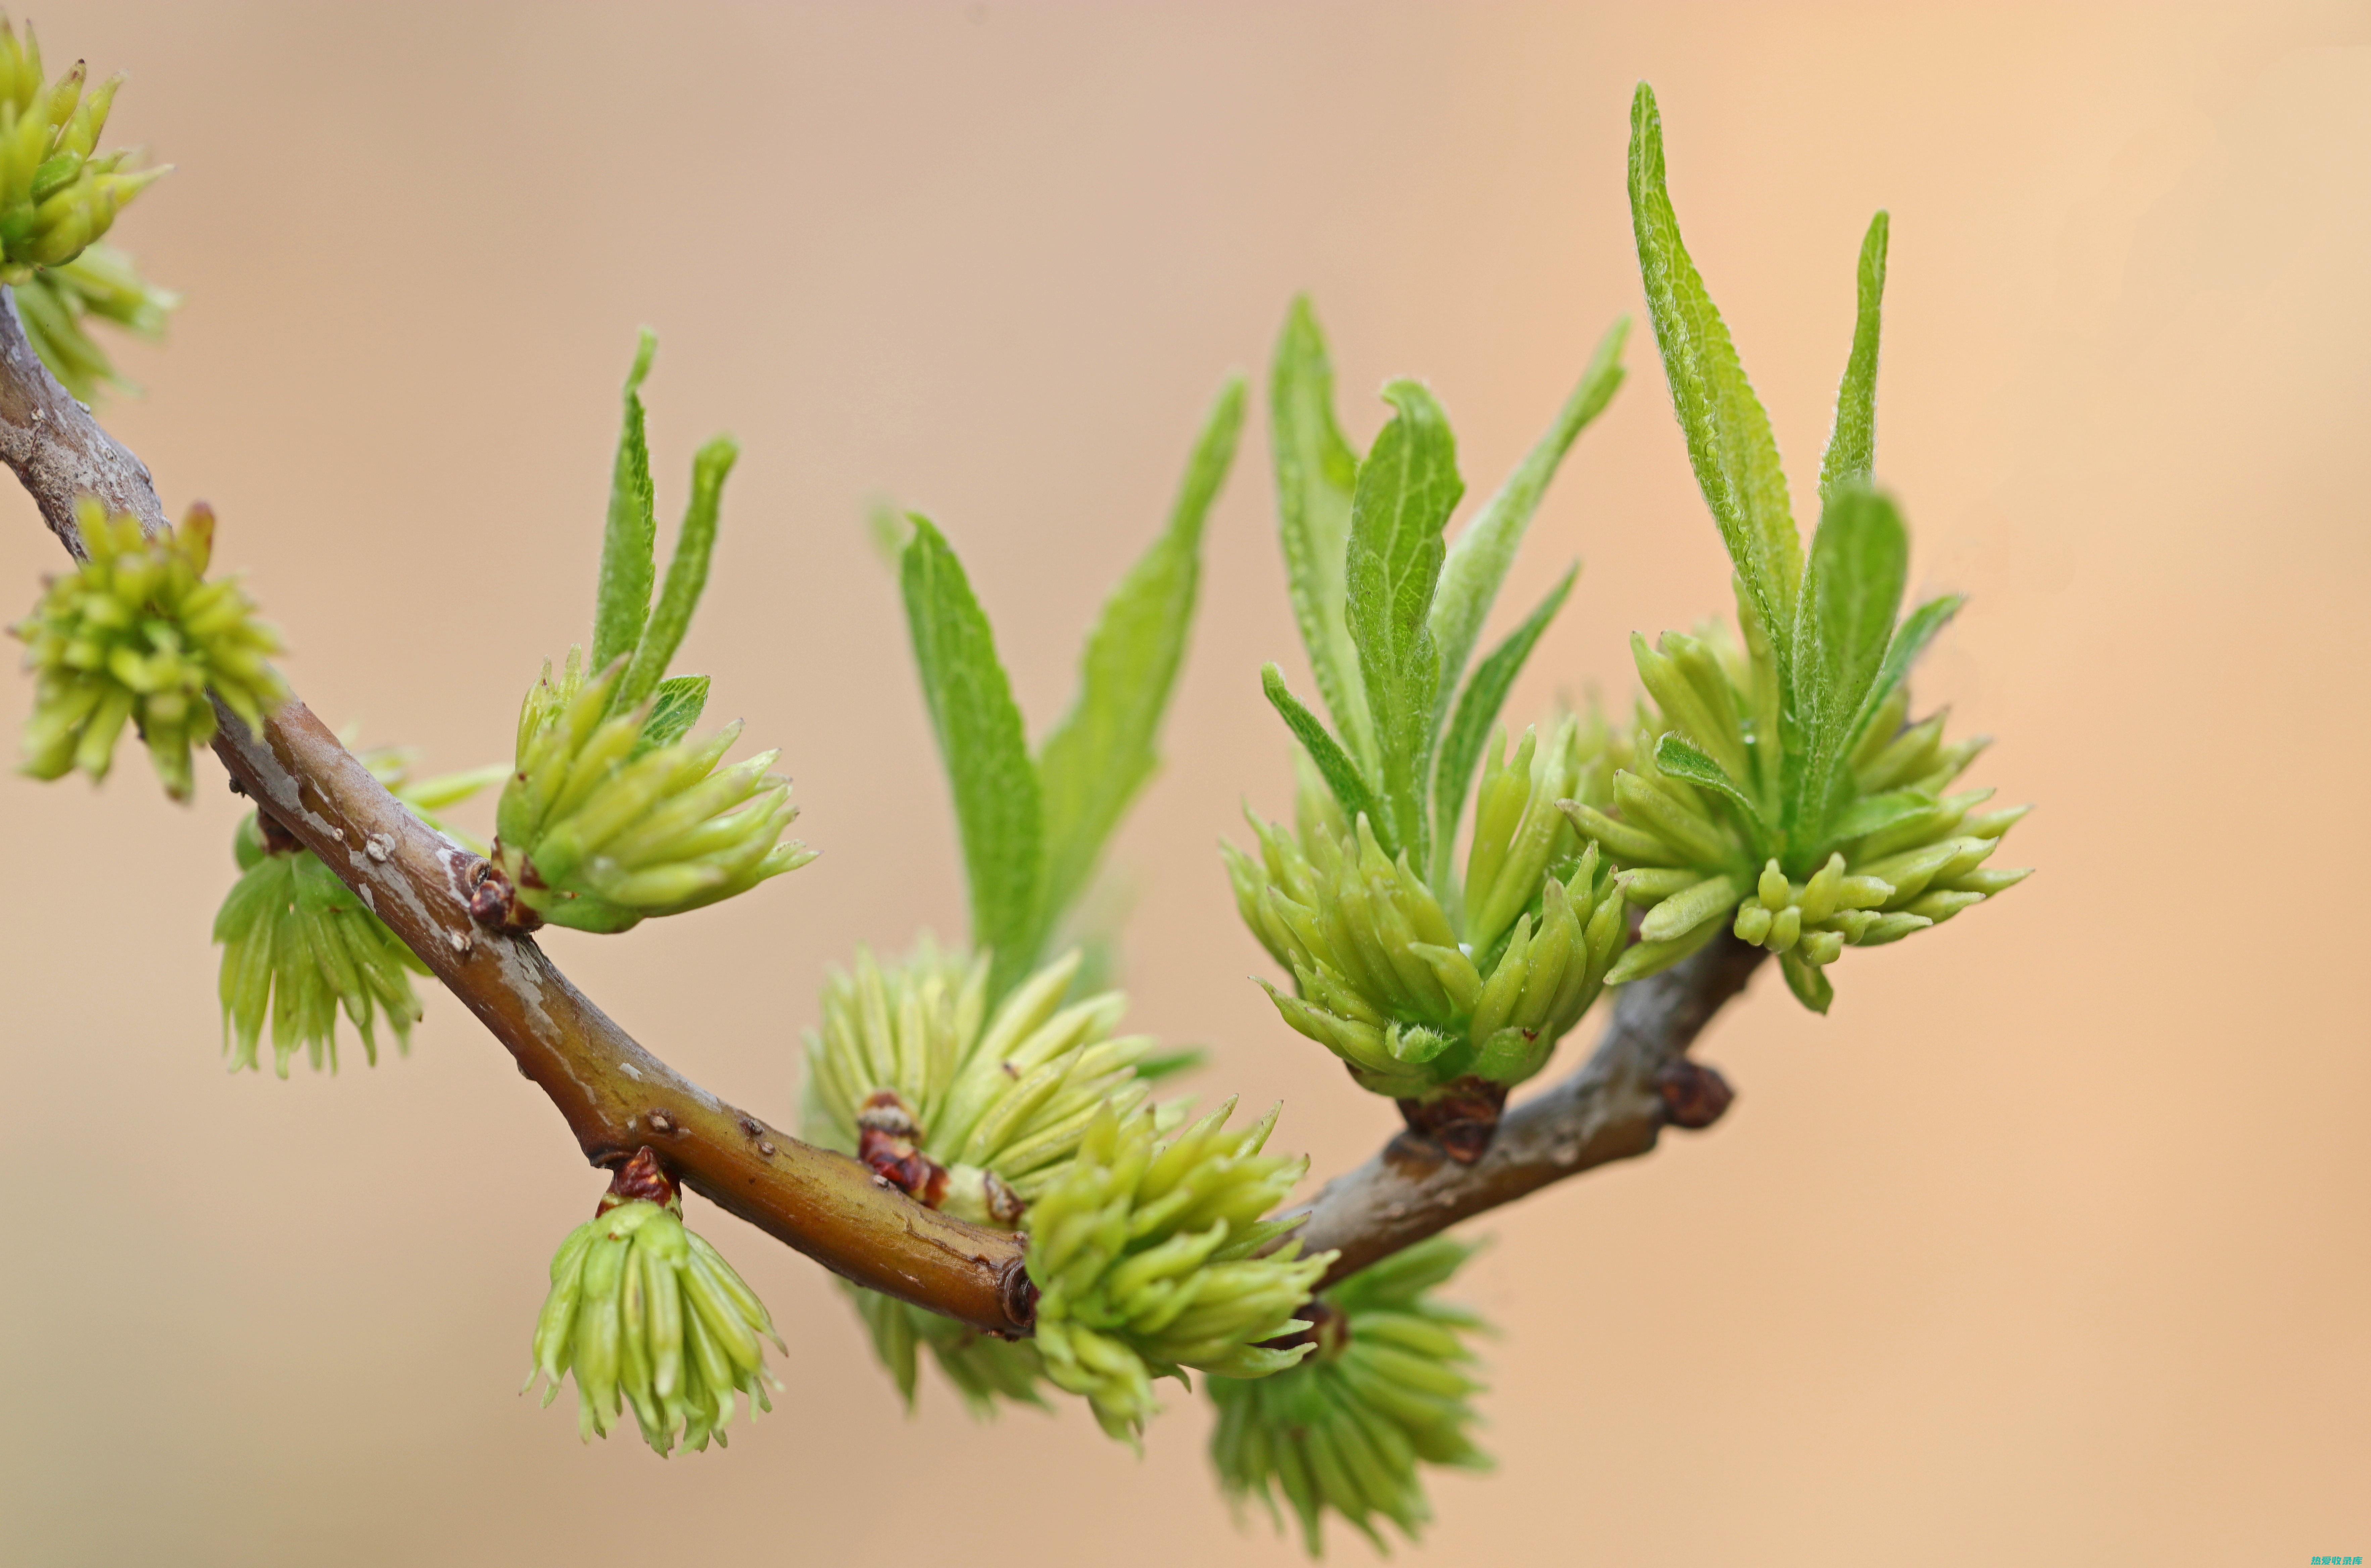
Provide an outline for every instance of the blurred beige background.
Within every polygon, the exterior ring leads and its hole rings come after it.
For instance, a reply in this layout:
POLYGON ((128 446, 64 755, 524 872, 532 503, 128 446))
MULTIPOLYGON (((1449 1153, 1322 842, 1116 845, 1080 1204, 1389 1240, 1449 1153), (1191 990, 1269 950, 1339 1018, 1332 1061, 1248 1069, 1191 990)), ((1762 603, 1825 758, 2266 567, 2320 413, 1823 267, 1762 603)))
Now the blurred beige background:
MULTIPOLYGON (((1807 490, 1849 335, 1854 250, 1872 208, 1894 214, 1879 467, 1914 518, 1918 583, 1974 594, 1920 689, 2000 741, 1973 777, 2042 806, 2003 858, 2042 874, 1945 933, 1844 963, 1832 1018, 1809 1018, 1766 976, 1706 1043, 1743 1093, 1720 1127, 1494 1216, 1467 1294, 1503 1325, 1487 1405, 1497 1478, 1437 1480, 1428 1562, 2274 1564, 2371 1549, 2371 1082, 2362 997, 2371 232, 2371 11, 2354 6, 307 6, 260 3, 45 7, 50 52, 133 72, 118 126, 180 167, 118 232, 188 302, 168 350, 123 355, 148 394, 104 410, 179 505, 211 499, 317 709, 451 767, 500 758, 536 662, 584 634, 619 385, 639 322, 665 337, 649 397, 668 531, 697 439, 740 433, 720 568, 686 659, 795 771, 818 864, 736 904, 614 940, 552 936, 560 961, 643 1041, 719 1091, 786 1119, 824 965, 962 919, 951 825, 886 578, 859 522, 876 493, 931 509, 966 557, 1035 726, 1058 715, 1093 607, 1161 518, 1200 410, 1227 370, 1259 369, 1290 294, 1314 290, 1361 440, 1387 375, 1426 375, 1452 411, 1477 499, 1543 426, 1611 317, 1639 309, 1622 172, 1631 83, 1657 84, 1685 228, 1807 490)), ((717 1562, 1291 1562, 1298 1550, 1232 1525, 1205 1472, 1203 1408, 1177 1396, 1139 1463, 1074 1410, 975 1426, 938 1385, 908 1422, 820 1273, 712 1209, 694 1216, 759 1286, 794 1344, 777 1412, 717 1453, 661 1464, 630 1436, 580 1448, 569 1413, 513 1398, 549 1249, 598 1193, 555 1115, 441 994, 408 1060, 283 1083, 221 1071, 206 924, 230 877, 231 797, 171 808, 132 754, 104 790, 0 778, 0 1046, 15 1198, 0 1313, 0 1560, 36 1564, 540 1564, 708 1553, 717 1562)), ((1365 1156, 1393 1119, 1271 1015, 1212 850, 1244 797, 1280 811, 1289 775, 1256 665, 1296 659, 1256 437, 1213 520, 1201 621, 1156 782, 1116 848, 1139 908, 1127 946, 1140 1025, 1219 1050, 1197 1090, 1287 1100, 1284 1135, 1330 1171, 1365 1156)), ((1507 597, 1527 605, 1575 553, 1588 571, 1513 705, 1630 683, 1625 640, 1721 608, 1726 576, 1642 332, 1629 386, 1564 470, 1507 597)), ((25 605, 59 558, 22 499, 0 499, 0 605, 25 605)))

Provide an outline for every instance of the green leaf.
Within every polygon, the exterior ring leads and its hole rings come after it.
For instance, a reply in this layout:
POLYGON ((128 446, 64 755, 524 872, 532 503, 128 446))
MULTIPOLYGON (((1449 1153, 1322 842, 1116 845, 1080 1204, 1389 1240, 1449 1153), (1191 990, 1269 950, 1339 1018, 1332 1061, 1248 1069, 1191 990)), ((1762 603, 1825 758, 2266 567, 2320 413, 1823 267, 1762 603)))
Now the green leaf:
POLYGON ((1795 601, 1801 574, 1801 548, 1788 502, 1786 480, 1768 419, 1745 376, 1728 330, 1685 249, 1668 192, 1660 121, 1652 90, 1642 81, 1634 98, 1629 170, 1630 197, 1644 289, 1691 463, 1737 571, 1771 635, 1783 678, 1792 659, 1786 640, 1795 625, 1795 601))
POLYGON ((1937 802, 1933 795, 1917 790, 1906 789, 1861 797, 1838 814, 1830 825, 1826 837, 1838 841, 1860 838, 1934 808, 1937 802))
POLYGON ((1333 374, 1324 337, 1306 295, 1294 300, 1274 353, 1270 378, 1271 446, 1278 491, 1278 526, 1291 603, 1323 699, 1353 754, 1367 767, 1375 764, 1374 734, 1345 612, 1344 562, 1359 458, 1340 432, 1335 416, 1333 374))
POLYGON ((1965 595, 1944 595, 1921 605, 1894 630, 1880 665, 1836 755, 1849 758, 1877 713, 1903 680, 1927 645, 1964 604, 1965 595))
POLYGON ((1625 376, 1620 358, 1630 323, 1624 316, 1604 334, 1579 382, 1547 431, 1447 552, 1429 623, 1440 654, 1441 674, 1436 729, 1449 717, 1449 706, 1531 519, 1563 459, 1582 429, 1606 406, 1625 376))
POLYGON ((1787 791, 1797 822, 1815 834, 1827 809, 1832 778, 1887 650, 1906 581, 1908 544, 1905 530, 1892 502, 1856 481, 1842 485, 1826 505, 1813 541, 1795 636, 1795 706, 1807 747, 1787 758, 1791 771, 1800 760, 1797 784, 1787 791))
POLYGON ((1833 428, 1822 467, 1820 492, 1823 506, 1842 484, 1870 479, 1873 469, 1875 383, 1878 371, 1881 302, 1886 274, 1890 215, 1882 210, 1874 215, 1865 236, 1858 265, 1856 321, 1849 360, 1839 390, 1833 428))
POLYGON ((903 555, 901 580, 913 647, 926 704, 951 783, 970 891, 973 946, 994 951, 991 1002, 1035 963, 1042 844, 1039 783, 1026 746, 1023 721, 995 650, 992 631, 954 553, 933 524, 913 513, 913 535, 903 555))
POLYGON ((1376 738, 1378 800, 1392 823, 1393 836, 1418 866, 1427 863, 1428 829, 1423 796, 1430 767, 1441 661, 1428 623, 1445 553, 1443 529, 1463 490, 1456 468, 1453 435, 1439 405, 1424 386, 1402 379, 1385 387, 1384 398, 1395 409, 1359 471, 1346 561, 1346 617, 1357 652, 1376 738))
POLYGON ((630 713, 657 688, 686 633, 707 580, 720 517, 722 489, 739 455, 738 445, 731 437, 718 436, 704 445, 695 456, 691 496, 657 604, 653 610, 628 670, 614 691, 609 707, 610 713, 630 713))
POLYGON ((598 579, 590 671, 598 673, 634 651, 642 632, 655 575, 655 517, 643 409, 638 392, 651 367, 656 346, 655 335, 644 328, 623 393, 623 421, 616 454, 598 579))
POLYGON ((1278 666, 1272 663, 1262 667, 1263 691, 1313 761, 1347 817, 1353 823, 1363 813, 1368 819, 1386 854, 1396 854, 1399 845, 1390 835, 1391 824, 1383 820, 1371 791, 1357 766, 1317 718, 1290 692, 1278 666))
POLYGON ((1488 735, 1513 682, 1542 634, 1565 602, 1580 569, 1575 562, 1522 624, 1481 662, 1458 699, 1454 715, 1441 742, 1434 778, 1435 827, 1432 847, 1432 886, 1446 887, 1453 845, 1464 801, 1488 735))
POLYGON ((1246 388, 1238 377, 1224 386, 1197 444, 1165 530, 1117 585, 1086 646, 1077 702, 1038 753, 1037 769, 1043 793, 1045 867, 1039 928, 1049 931, 1087 883, 1105 841, 1158 763, 1154 743, 1186 647, 1195 607, 1203 524, 1232 465, 1244 414, 1246 388))
POLYGON ((634 750, 637 755, 676 743, 689 732, 702 712, 710 691, 710 678, 704 675, 672 676, 662 682, 656 691, 650 714, 637 738, 634 750))
POLYGON ((1655 766, 1663 773, 1723 795, 1744 813, 1749 822, 1760 826, 1763 820, 1758 807, 1742 788, 1714 759, 1675 732, 1661 735, 1654 754, 1655 766))

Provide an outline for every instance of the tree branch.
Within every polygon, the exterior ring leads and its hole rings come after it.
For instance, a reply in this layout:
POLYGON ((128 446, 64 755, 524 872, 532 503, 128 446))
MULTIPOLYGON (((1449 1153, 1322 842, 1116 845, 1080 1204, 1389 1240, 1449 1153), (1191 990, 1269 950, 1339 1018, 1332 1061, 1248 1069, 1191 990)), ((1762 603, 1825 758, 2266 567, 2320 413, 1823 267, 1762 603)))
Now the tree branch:
MULTIPOLYGON (((253 732, 226 711, 214 749, 240 788, 333 870, 483 1023, 560 1111, 590 1162, 610 1168, 650 1145, 681 1182, 850 1280, 1002 1334, 1029 1332, 1035 1307, 1016 1236, 954 1220, 881 1184, 856 1160, 804 1144, 721 1101, 644 1050, 570 984, 533 941, 478 928, 466 910, 477 858, 430 829, 386 790, 300 701, 293 698, 253 732)), ((26 342, 11 293, 0 316, 0 459, 13 469, 64 546, 79 559, 86 553, 72 512, 76 496, 89 492, 161 531, 165 515, 147 470, 57 384, 26 342)))
MULTIPOLYGON (((614 1168, 648 1145, 683 1183, 848 1279, 1000 1335, 1026 1335, 1034 1325, 1035 1301, 1018 1235, 968 1225, 916 1203, 849 1158, 804 1144, 721 1101, 641 1047, 573 986, 531 940, 478 928, 466 908, 480 862, 399 803, 294 697, 255 732, 226 711, 214 749, 239 788, 326 863, 482 1022, 559 1110, 592 1164, 614 1168)), ((1718 1074, 1686 1061, 1685 1051, 1712 1015, 1742 987, 1762 954, 1727 936, 1668 973, 1622 987, 1602 1041, 1581 1070, 1509 1112, 1486 1156, 1469 1167, 1446 1160, 1435 1147, 1402 1136, 1367 1164, 1331 1182, 1304 1211, 1307 1251, 1339 1250, 1327 1285, 1462 1220, 1595 1166, 1651 1150, 1664 1124, 1707 1125, 1729 1099, 1718 1074)), ((72 505, 86 492, 161 531, 165 515, 147 470, 57 384, 26 343, 11 293, 0 292, 0 451, 69 552, 85 555, 72 505)))
POLYGON ((1590 1060, 1570 1077, 1509 1109, 1484 1157, 1470 1166, 1449 1160, 1430 1143, 1402 1134, 1365 1165, 1329 1182, 1305 1211, 1308 1220, 1297 1233, 1307 1251, 1339 1251, 1320 1288, 1483 1211, 1514 1201, 1551 1182, 1653 1149, 1665 1124, 1702 1127, 1718 1117, 1733 1096, 1717 1071, 1686 1060, 1686 1050, 1716 1012, 1742 988, 1764 953, 1726 934, 1670 971, 1618 988, 1611 1020, 1590 1060))

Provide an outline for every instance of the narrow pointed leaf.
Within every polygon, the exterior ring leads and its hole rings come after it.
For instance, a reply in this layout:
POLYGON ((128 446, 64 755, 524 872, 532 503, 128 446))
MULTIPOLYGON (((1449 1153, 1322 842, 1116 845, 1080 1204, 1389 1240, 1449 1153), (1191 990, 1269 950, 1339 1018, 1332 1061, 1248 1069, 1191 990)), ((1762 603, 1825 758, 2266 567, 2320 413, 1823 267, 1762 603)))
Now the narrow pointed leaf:
POLYGON ((1813 543, 1796 633, 1795 705, 1806 747, 1800 754, 1800 785, 1788 797, 1801 801, 1806 825, 1816 829, 1826 806, 1832 774, 1846 753, 1846 741, 1884 659, 1906 580, 1908 541, 1898 513, 1891 501, 1856 481, 1842 486, 1825 506, 1813 543))
POLYGON ((722 489, 738 455, 738 445, 730 437, 719 436, 703 446, 695 457, 691 498, 670 562, 665 582, 628 670, 616 687, 609 709, 612 713, 630 712, 658 687, 687 631, 707 580, 720 518, 722 489))
POLYGON ((1447 552, 1429 624, 1440 654, 1441 672, 1436 728, 1448 718, 1450 705, 1529 523, 1563 459, 1583 428, 1606 406, 1626 374, 1619 361, 1631 322, 1624 316, 1602 336, 1579 382, 1547 431, 1447 552))
POLYGON ((1677 732, 1662 734, 1655 749, 1655 766, 1665 774, 1710 790, 1727 798, 1745 813, 1748 820, 1758 824, 1762 820, 1757 805, 1718 763, 1677 732))
POLYGON ((953 551, 935 526, 917 513, 901 568, 902 589, 923 694, 951 783, 970 891, 973 944, 996 953, 990 990, 1000 996, 1034 961, 1042 829, 1039 786, 1026 746, 1023 721, 995 650, 992 631, 953 551))
POLYGON ((1523 623, 1478 665, 1457 702, 1455 711, 1440 744, 1434 782, 1435 827, 1432 847, 1432 883, 1437 888, 1445 885, 1455 836, 1466 797, 1488 735, 1513 683, 1543 633, 1565 602, 1580 569, 1575 562, 1523 623))
POLYGON ((1108 601, 1085 649, 1079 696, 1070 712, 1045 742, 1036 765, 1043 792, 1045 863, 1040 928, 1050 930, 1085 886, 1105 842, 1134 796, 1158 766, 1155 741, 1186 647, 1195 608, 1203 525, 1232 464, 1244 413, 1245 389, 1240 378, 1225 386, 1197 444, 1165 531, 1134 565, 1108 601))
POLYGON ((1356 765, 1321 721, 1290 693, 1278 666, 1271 663, 1262 669, 1263 688, 1267 698, 1305 749, 1347 818, 1353 822, 1365 813, 1386 853, 1395 854, 1399 847, 1378 809, 1373 793, 1356 765))
POLYGON ((1840 485, 1855 481, 1867 482, 1873 473, 1874 403, 1879 358, 1882 294, 1885 284, 1890 216, 1881 210, 1874 215, 1865 236, 1858 265, 1856 321, 1849 360, 1839 390, 1832 432, 1821 470, 1820 493, 1824 507, 1840 485))
POLYGON ((1772 638, 1782 674, 1792 655, 1785 641, 1795 624, 1794 604, 1801 573, 1801 552, 1776 446, 1766 414, 1752 391, 1723 321, 1684 247, 1667 189, 1661 127, 1652 90, 1641 82, 1634 100, 1629 170, 1630 196, 1644 290, 1693 467, 1731 558, 1772 638))
POLYGON ((1840 757, 1850 757, 1878 711, 1903 679, 1929 643, 1965 602, 1965 595, 1944 595, 1921 605, 1894 630, 1878 671, 1837 753, 1840 757))
POLYGON ((638 392, 650 369, 656 347, 655 336, 646 329, 641 333, 636 357, 624 387, 622 426, 616 454, 596 593, 596 605, 590 668, 597 672, 635 649, 647 617, 655 574, 655 523, 643 409, 638 392))
POLYGON ((672 676, 662 682, 655 694, 651 713, 636 740, 635 755, 673 744, 689 732, 702 712, 710 691, 710 678, 704 675, 672 676))
POLYGON ((1426 862, 1428 834, 1424 795, 1430 769, 1440 662, 1428 620, 1445 552, 1443 528, 1463 489, 1456 468, 1453 435, 1437 402, 1421 384, 1402 380, 1387 386, 1383 397, 1396 410, 1359 469, 1346 559, 1346 612, 1375 731, 1377 797, 1398 841, 1419 865, 1426 862))
POLYGON ((1367 767, 1375 760, 1372 730, 1352 640, 1345 618, 1344 567, 1359 457, 1343 436, 1335 417, 1333 374, 1324 337, 1306 296, 1295 299, 1275 352, 1270 378, 1271 446, 1277 482, 1279 532, 1291 603, 1322 697, 1352 755, 1367 767))

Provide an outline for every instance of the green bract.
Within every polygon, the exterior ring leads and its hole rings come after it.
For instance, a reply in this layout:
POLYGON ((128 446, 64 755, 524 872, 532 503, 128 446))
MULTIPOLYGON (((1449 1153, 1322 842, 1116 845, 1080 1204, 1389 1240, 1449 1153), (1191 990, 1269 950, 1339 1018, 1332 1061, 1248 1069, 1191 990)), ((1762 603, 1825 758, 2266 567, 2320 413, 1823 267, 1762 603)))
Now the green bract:
POLYGON ((1290 1366, 1310 1347, 1272 1348, 1262 1343, 1307 1326, 1294 1316, 1335 1253, 1300 1258, 1298 1242, 1277 1244, 1292 1222, 1264 1221, 1306 1170, 1306 1159, 1260 1154, 1278 1113, 1237 1134, 1223 1131, 1232 1100, 1211 1115, 1165 1137, 1151 1109, 1097 1114, 1077 1153, 1030 1210, 1026 1271, 1039 1290, 1035 1341, 1048 1378, 1088 1399, 1106 1434, 1134 1442, 1155 1410, 1151 1380, 1194 1367, 1222 1378, 1260 1378, 1290 1366))
POLYGON ((1679 419, 1701 487, 1735 565, 1742 653, 1712 640, 1667 634, 1657 650, 1634 637, 1634 654, 1655 707, 1628 770, 1615 773, 1612 811, 1576 802, 1574 823, 1623 868, 1629 898, 1650 906, 1635 946, 1610 976, 1616 983, 1656 972, 1706 943, 1723 927, 1779 954, 1789 986, 1805 1005, 1824 1012, 1833 993, 1822 970, 1847 945, 1882 944, 1946 918, 2028 874, 1981 869, 2019 811, 1974 813, 1990 791, 1942 794, 1984 743, 1942 745, 1940 715, 1908 729, 1907 671, 1961 600, 1933 599, 1902 618, 1908 536, 1891 501, 1871 490, 1875 386, 1888 225, 1879 213, 1861 248, 1857 323, 1821 478, 1822 516, 1806 561, 1769 424, 1682 239, 1666 188, 1660 121, 1651 91, 1641 83, 1634 107, 1629 183, 1642 274, 1679 419))
POLYGON ((1626 320, 1615 323, 1546 433, 1454 543, 1445 544, 1445 526, 1463 490, 1448 420, 1425 386, 1404 380, 1383 389, 1394 414, 1362 461, 1337 428, 1326 345, 1306 300, 1296 301, 1276 351, 1270 394, 1280 535, 1295 614, 1333 728, 1298 701, 1273 663, 1263 671, 1264 688, 1333 800, 1317 813, 1304 801, 1299 841, 1255 820, 1260 858, 1226 852, 1243 919, 1295 979, 1296 996, 1270 992, 1290 1023, 1344 1056, 1365 1087, 1414 1101, 1409 1120, 1468 1159, 1486 1144, 1505 1088, 1535 1073, 1596 994, 1625 931, 1596 857, 1585 862, 1555 802, 1605 787, 1598 726, 1586 738, 1572 721, 1524 736, 1509 767, 1497 718, 1514 679, 1573 585, 1576 565, 1517 628, 1467 674, 1485 622, 1530 521, 1567 451, 1619 386, 1626 320), (1462 879, 1455 851, 1458 828, 1486 744, 1490 750, 1462 879))
POLYGON ((285 696, 285 686, 266 660, 282 647, 234 579, 206 582, 214 523, 211 510, 195 505, 179 527, 147 539, 136 516, 109 513, 94 497, 78 502, 75 516, 87 556, 75 571, 50 579, 33 616, 10 629, 28 644, 27 665, 37 676, 36 706, 25 730, 25 773, 50 780, 78 767, 98 781, 110 771, 116 743, 128 721, 136 727, 169 796, 187 801, 192 787, 191 748, 210 743, 218 726, 210 694, 251 726, 285 696))
MULTIPOLYGON (((1063 1005, 1081 964, 1077 951, 1029 976, 990 1012, 987 1000, 990 961, 945 954, 926 938, 909 961, 885 968, 861 951, 853 974, 834 971, 823 990, 823 1030, 807 1033, 803 1135, 810 1142, 851 1155, 917 1200, 975 1223, 1010 1229, 1024 1223, 1026 1208, 1058 1178, 1099 1111, 1132 1111, 1150 1087, 1137 1071, 1153 1049, 1150 1036, 1112 1036, 1127 999, 1111 991, 1063 1005)), ((916 1395, 919 1346, 926 1345, 977 1413, 991 1413, 997 1395, 1040 1403, 1038 1353, 1030 1342, 997 1340, 923 1309, 850 1286, 878 1353, 910 1405, 916 1395)))
POLYGON ((21 42, 5 18, 0 18, 0 282, 21 283, 38 269, 66 264, 105 234, 120 210, 170 168, 124 169, 132 153, 96 151, 112 100, 123 79, 120 74, 85 93, 87 68, 79 60, 53 84, 47 81, 36 39, 29 23, 21 42))
POLYGON ((1600 852, 1580 846, 1556 802, 1603 794, 1607 773, 1602 726, 1564 719, 1543 744, 1528 731, 1509 761, 1499 734, 1486 762, 1460 905, 1446 908, 1403 852, 1386 857, 1367 816, 1349 825, 1323 790, 1303 787, 1298 835, 1253 818, 1259 857, 1223 847, 1244 923, 1295 979, 1294 995, 1266 986, 1288 1023, 1342 1056, 1361 1086, 1396 1098, 1420 1100, 1470 1077, 1502 1090, 1532 1077, 1597 996, 1627 933, 1623 906, 1600 852))
POLYGON ((589 662, 573 647, 557 678, 549 663, 521 708, 515 771, 498 804, 494 876, 480 888, 472 910, 488 922, 522 928, 544 921, 595 932, 621 932, 647 917, 678 914, 728 898, 813 859, 803 844, 781 836, 796 815, 788 779, 768 774, 777 750, 719 771, 718 765, 741 731, 737 721, 704 742, 687 738, 708 700, 708 677, 665 674, 705 586, 719 520, 722 488, 739 450, 728 437, 711 440, 695 458, 692 496, 663 588, 653 605, 655 522, 640 389, 656 344, 645 331, 624 392, 624 421, 614 469, 589 662))
POLYGON ((644 1440, 664 1458, 679 1439, 687 1450, 703 1450, 711 1435, 723 1446, 737 1390, 748 1396, 750 1416, 771 1408, 761 1337, 786 1352, 762 1303, 715 1250, 681 1222, 678 1198, 665 1204, 640 1198, 603 1204, 602 1213, 567 1236, 551 1262, 549 1291, 536 1326, 528 1388, 539 1374, 548 1380, 543 1403, 552 1402, 563 1375, 574 1374, 579 1427, 584 1439, 608 1435, 624 1407, 630 1409, 644 1440))
POLYGON ((1297 1516, 1308 1552, 1323 1555, 1322 1517, 1330 1509, 1387 1552, 1375 1523, 1380 1516, 1414 1540, 1431 1516, 1417 1467, 1421 1464, 1484 1471, 1491 1464, 1469 1435, 1476 1418, 1469 1401, 1479 1390, 1465 1338, 1486 1327, 1476 1315, 1434 1299, 1430 1292, 1449 1280, 1477 1249, 1447 1237, 1435 1237, 1372 1265, 1320 1297, 1313 1314, 1314 1352, 1300 1365, 1256 1381, 1214 1378, 1206 1385, 1219 1411, 1209 1450, 1222 1487, 1236 1505, 1256 1497, 1282 1529, 1278 1493, 1297 1516))
MULTIPOLYGON (((219 977, 226 1051, 233 1070, 255 1069, 264 1020, 271 1014, 276 1073, 285 1079, 292 1056, 302 1047, 315 1069, 337 1069, 336 1018, 341 1008, 360 1036, 369 1063, 376 1066, 375 1014, 383 1010, 401 1050, 408 1053, 411 1027, 422 1014, 409 975, 428 973, 426 966, 313 854, 250 813, 237 828, 233 848, 241 871, 214 921, 214 940, 225 948, 219 977)), ((431 813, 457 802, 503 777, 502 767, 411 783, 405 753, 378 750, 359 759, 424 822, 437 825, 431 813)))

